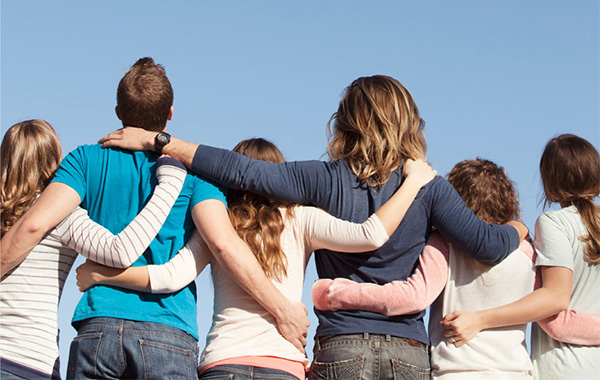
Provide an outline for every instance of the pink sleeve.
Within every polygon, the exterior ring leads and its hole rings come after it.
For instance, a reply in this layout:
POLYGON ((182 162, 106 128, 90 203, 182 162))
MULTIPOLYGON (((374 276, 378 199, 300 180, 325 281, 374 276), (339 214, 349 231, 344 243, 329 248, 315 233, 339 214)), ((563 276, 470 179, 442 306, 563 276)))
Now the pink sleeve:
POLYGON ((600 345, 600 314, 579 312, 575 310, 564 310, 558 314, 537 322, 545 332, 554 339, 565 343, 578 345, 593 346, 600 345))
POLYGON ((364 310, 378 313, 388 316, 416 313, 425 309, 434 301, 444 288, 448 277, 448 259, 449 251, 447 242, 440 234, 433 232, 419 259, 419 265, 412 276, 405 281, 395 281, 382 285, 367 283, 359 283, 343 278, 317 280, 312 288, 313 303, 318 310, 364 310))

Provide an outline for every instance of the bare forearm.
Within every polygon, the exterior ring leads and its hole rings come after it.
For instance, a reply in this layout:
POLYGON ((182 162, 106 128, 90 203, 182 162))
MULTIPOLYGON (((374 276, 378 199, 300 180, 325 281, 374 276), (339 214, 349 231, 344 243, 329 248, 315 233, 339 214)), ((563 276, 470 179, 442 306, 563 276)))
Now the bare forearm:
POLYGON ((124 269, 103 266, 95 264, 92 268, 96 268, 88 273, 85 278, 81 276, 81 271, 83 266, 77 269, 78 275, 78 284, 81 290, 85 290, 95 285, 110 285, 143 292, 150 292, 150 283, 147 266, 132 267, 124 269))
POLYGON ((188 142, 175 137, 171 137, 170 143, 166 145, 163 149, 163 153, 176 159, 185 165, 189 169, 191 169, 193 158, 198 147, 198 144, 188 142))

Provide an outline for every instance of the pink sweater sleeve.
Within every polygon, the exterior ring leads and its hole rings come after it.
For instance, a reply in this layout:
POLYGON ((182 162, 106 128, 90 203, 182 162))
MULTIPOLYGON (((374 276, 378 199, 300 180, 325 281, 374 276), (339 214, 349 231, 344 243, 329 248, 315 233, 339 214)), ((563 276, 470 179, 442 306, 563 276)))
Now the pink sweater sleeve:
POLYGON ((370 311, 389 316, 415 313, 425 309, 434 301, 444 288, 448 277, 448 259, 449 251, 447 242, 439 233, 433 232, 419 259, 419 265, 412 276, 405 281, 395 281, 382 285, 370 283, 358 283, 344 278, 328 279, 322 279, 315 282, 312 289, 313 303, 318 310, 347 310, 354 309, 370 311))
POLYGON ((558 314, 537 322, 543 330, 552 338, 559 341, 570 344, 591 346, 600 345, 600 314, 579 312, 575 310, 564 310, 558 314))

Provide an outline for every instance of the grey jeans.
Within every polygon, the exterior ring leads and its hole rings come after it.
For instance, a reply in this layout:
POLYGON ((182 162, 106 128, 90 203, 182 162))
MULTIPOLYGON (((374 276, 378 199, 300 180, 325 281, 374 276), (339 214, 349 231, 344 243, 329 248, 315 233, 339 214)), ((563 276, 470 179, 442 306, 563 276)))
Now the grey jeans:
POLYGON ((309 380, 344 380, 348 379, 359 380, 391 379, 430 380, 429 346, 419 342, 408 339, 386 335, 364 333, 360 334, 337 335, 317 338, 315 343, 314 358, 309 375, 309 380))

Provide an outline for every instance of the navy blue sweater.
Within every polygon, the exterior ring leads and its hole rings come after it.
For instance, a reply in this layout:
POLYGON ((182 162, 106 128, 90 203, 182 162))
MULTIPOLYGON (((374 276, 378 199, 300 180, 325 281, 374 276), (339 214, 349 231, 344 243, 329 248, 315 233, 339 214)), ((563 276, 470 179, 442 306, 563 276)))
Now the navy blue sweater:
MULTIPOLYGON (((463 200, 446 180, 438 176, 422 189, 408 210, 401 224, 385 245, 373 252, 361 254, 350 254, 325 250, 317 252, 315 258, 319 278, 345 277, 355 281, 382 284, 396 280, 404 280, 412 274, 433 227, 437 228, 449 241, 479 261, 490 264, 498 263, 519 246, 519 239, 516 229, 510 226, 490 225, 479 220, 465 205, 463 200)), ((331 162, 313 161, 291 162, 275 164, 254 160, 230 151, 201 145, 196 151, 191 170, 199 175, 229 188, 244 190, 289 201, 316 206, 339 218, 360 223, 364 221, 392 196, 402 182, 401 168, 395 171, 384 185, 378 188, 368 188, 353 174, 344 159, 331 162)), ((337 334, 368 333, 385 334, 413 339, 425 343, 429 342, 423 321, 424 311, 416 314, 391 317, 369 312, 355 310, 328 312, 315 310, 319 323, 317 337, 337 334)))

